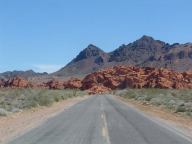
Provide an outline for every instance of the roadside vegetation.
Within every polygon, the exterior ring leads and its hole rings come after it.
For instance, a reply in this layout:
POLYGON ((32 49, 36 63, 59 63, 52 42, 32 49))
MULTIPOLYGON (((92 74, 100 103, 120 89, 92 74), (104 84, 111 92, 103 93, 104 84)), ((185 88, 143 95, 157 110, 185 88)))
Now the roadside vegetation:
POLYGON ((70 90, 72 89, 66 90, 58 90, 38 89, 14 89, 7 88, 9 89, 0 89, 0 116, 5 116, 11 113, 22 111, 24 109, 29 109, 34 107, 43 106, 51 106, 54 102, 58 102, 62 100, 75 97, 87 95, 85 94, 87 93, 79 90, 70 90))
POLYGON ((165 108, 171 111, 171 112, 178 113, 192 117, 192 90, 185 89, 181 90, 169 89, 128 89, 124 90, 118 90, 114 92, 116 96, 117 95, 120 96, 126 99, 133 99, 141 102, 144 104, 149 104, 165 108))

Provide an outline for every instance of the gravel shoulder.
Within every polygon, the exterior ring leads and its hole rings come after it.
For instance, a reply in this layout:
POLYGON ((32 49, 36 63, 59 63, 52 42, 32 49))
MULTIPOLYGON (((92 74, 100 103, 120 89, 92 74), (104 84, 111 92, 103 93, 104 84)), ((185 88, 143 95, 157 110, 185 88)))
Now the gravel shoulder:
POLYGON ((9 115, 6 117, 0 117, 0 144, 2 143, 2 144, 11 139, 21 135, 30 130, 38 126, 43 123, 50 118, 62 112, 66 109, 67 109, 73 105, 87 98, 89 96, 86 96, 82 97, 78 97, 69 99, 56 103, 49 107, 45 107, 41 106, 41 107, 34 108, 20 112, 9 115))
POLYGON ((160 107, 155 106, 144 102, 138 101, 131 99, 126 99, 118 96, 118 99, 122 101, 126 104, 137 109, 147 115, 152 118, 151 119, 155 121, 161 125, 171 130, 176 132, 177 133, 182 135, 185 136, 191 140, 192 140, 192 118, 178 114, 174 113, 172 113, 169 111, 160 107))

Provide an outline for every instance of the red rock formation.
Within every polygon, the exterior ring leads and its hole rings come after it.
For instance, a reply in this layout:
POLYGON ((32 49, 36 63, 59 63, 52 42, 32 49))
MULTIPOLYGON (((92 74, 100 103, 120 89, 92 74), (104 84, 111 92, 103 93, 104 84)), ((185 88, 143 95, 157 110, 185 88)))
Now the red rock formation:
POLYGON ((91 94, 99 94, 111 91, 111 89, 106 87, 102 85, 96 85, 92 86, 89 90, 88 88, 88 93, 91 94))
POLYGON ((105 92, 108 90, 119 89, 128 88, 126 87, 133 88, 163 88, 170 89, 174 88, 175 89, 192 88, 192 73, 187 72, 181 73, 166 69, 159 69, 147 67, 143 68, 135 67, 128 66, 130 67, 122 66, 114 66, 116 67, 108 68, 106 69, 101 71, 95 72, 85 77, 82 82, 82 89, 84 90, 95 91, 95 89, 99 89, 99 92, 105 92))
POLYGON ((69 80, 65 83, 65 88, 74 89, 80 89, 82 86, 82 81, 81 80, 76 78, 73 78, 69 80))
POLYGON ((46 83, 44 83, 44 85, 41 86, 47 88, 52 89, 64 89, 65 87, 65 82, 63 81, 55 80, 51 80, 49 81, 46 83))
POLYGON ((36 86, 37 87, 52 89, 80 89, 82 85, 81 80, 76 78, 73 78, 67 81, 63 81, 54 79, 49 81, 45 83, 41 83, 36 86))
POLYGON ((5 87, 20 88, 26 88, 30 86, 29 82, 23 78, 17 76, 17 77, 12 78, 10 79, 6 82, 5 87))
POLYGON ((147 67, 142 68, 129 66, 116 66, 114 67, 105 69, 101 71, 95 72, 86 76, 83 80, 77 79, 78 78, 73 78, 67 81, 55 80, 51 80, 45 83, 41 82, 40 84, 33 84, 33 85, 28 81, 20 77, 16 77, 7 81, 3 80, 0 80, 0 87, 16 87, 21 88, 32 87, 36 87, 52 89, 77 89, 86 90, 91 94, 100 93, 104 93, 115 89, 134 88, 155 88, 178 89, 183 89, 185 88, 192 89, 192 72, 185 72, 181 73, 173 71, 166 69, 159 69, 147 67))

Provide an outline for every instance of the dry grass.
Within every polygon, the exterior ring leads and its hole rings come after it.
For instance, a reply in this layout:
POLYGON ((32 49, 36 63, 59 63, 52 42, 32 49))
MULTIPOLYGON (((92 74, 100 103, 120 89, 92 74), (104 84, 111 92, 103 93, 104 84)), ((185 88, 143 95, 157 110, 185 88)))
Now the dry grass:
POLYGON ((49 106, 53 104, 55 102, 59 102, 59 101, 74 97, 87 95, 86 94, 86 93, 82 91, 76 90, 57 90, 39 89, 0 89, 0 116, 5 116, 9 113, 12 113, 21 111, 24 109, 29 109, 34 107, 43 106, 49 106))
POLYGON ((179 90, 161 89, 128 89, 124 90, 119 90, 114 92, 115 94, 127 99, 132 99, 154 105, 156 106, 165 108, 171 111, 171 112, 178 113, 192 117, 192 90, 179 90))

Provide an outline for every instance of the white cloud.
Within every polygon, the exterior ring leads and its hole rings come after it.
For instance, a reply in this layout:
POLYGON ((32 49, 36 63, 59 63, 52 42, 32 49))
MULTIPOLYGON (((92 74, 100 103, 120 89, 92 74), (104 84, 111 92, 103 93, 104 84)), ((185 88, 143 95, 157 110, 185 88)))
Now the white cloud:
POLYGON ((47 64, 38 64, 33 66, 35 71, 38 72, 46 72, 51 73, 56 71, 63 67, 65 65, 61 65, 47 64))

